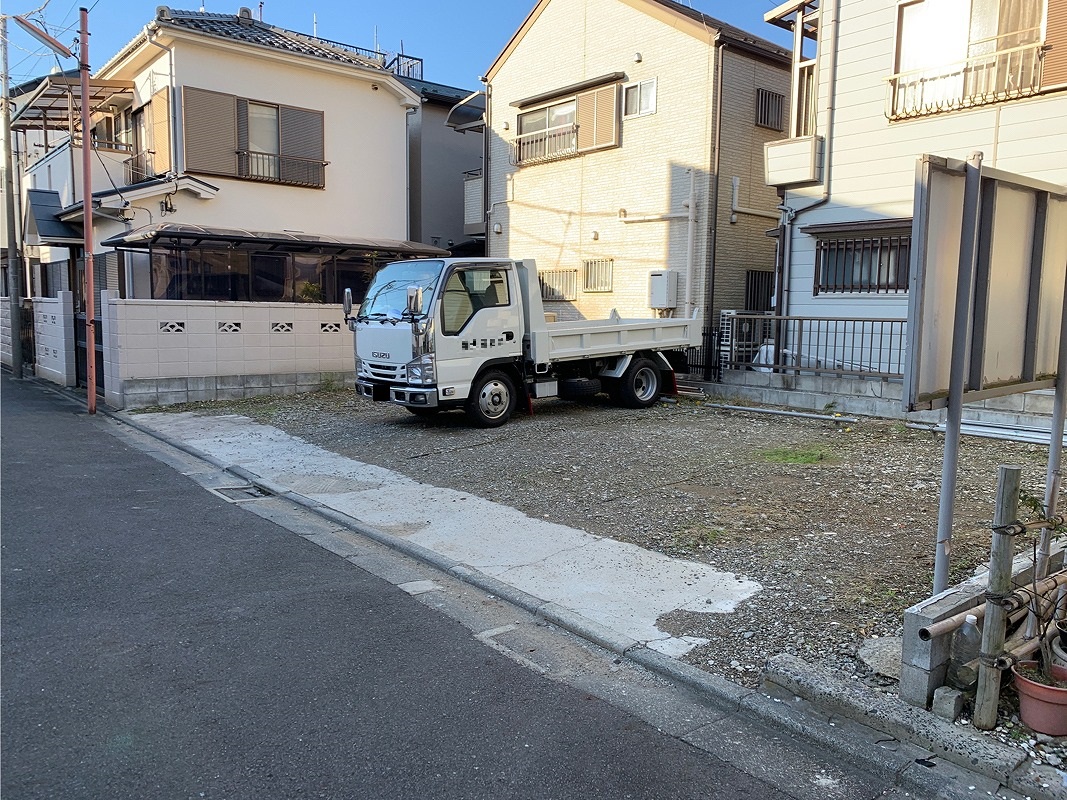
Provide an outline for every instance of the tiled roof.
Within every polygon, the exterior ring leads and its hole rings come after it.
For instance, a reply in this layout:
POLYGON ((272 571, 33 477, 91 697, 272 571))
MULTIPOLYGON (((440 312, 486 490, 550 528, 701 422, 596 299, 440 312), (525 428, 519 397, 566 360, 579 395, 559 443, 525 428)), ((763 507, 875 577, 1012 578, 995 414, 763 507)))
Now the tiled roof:
POLYGON ((458 102, 471 94, 471 90, 454 87, 422 80, 400 76, 400 81, 422 96, 430 100, 437 100, 454 103, 458 102))
POLYGON ((321 58, 337 62, 378 69, 383 65, 378 61, 333 43, 273 26, 249 16, 193 11, 175 10, 162 5, 157 11, 157 22, 163 27, 172 27, 235 41, 321 58))

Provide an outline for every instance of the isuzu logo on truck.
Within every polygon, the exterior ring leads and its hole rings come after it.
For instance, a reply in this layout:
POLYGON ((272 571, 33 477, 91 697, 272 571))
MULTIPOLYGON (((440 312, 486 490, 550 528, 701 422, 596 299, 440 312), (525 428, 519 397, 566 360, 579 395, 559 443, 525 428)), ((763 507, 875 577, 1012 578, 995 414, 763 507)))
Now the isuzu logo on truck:
POLYGON ((389 359, 391 355, 387 352, 372 352, 372 358, 389 359))

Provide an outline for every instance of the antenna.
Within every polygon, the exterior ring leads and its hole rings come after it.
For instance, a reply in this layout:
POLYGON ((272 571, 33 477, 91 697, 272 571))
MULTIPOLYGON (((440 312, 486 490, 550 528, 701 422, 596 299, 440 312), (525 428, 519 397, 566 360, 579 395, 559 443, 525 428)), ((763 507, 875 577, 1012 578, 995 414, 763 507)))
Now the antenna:
POLYGON ((317 14, 313 13, 313 36, 317 37, 317 14))
POLYGON ((259 21, 262 22, 263 20, 263 10, 264 4, 263 0, 259 1, 259 21))

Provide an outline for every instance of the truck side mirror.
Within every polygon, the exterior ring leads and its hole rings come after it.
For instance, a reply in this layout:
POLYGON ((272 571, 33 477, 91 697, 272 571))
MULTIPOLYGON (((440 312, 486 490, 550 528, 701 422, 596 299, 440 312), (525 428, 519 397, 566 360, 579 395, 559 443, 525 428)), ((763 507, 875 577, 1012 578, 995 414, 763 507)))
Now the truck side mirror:
POLYGON ((343 309, 346 317, 350 315, 353 307, 353 300, 351 288, 345 288, 343 296, 343 309))
POLYGON ((413 316, 417 316, 422 314, 423 306, 423 291, 422 287, 414 286, 407 286, 407 302, 406 309, 409 314, 413 316))

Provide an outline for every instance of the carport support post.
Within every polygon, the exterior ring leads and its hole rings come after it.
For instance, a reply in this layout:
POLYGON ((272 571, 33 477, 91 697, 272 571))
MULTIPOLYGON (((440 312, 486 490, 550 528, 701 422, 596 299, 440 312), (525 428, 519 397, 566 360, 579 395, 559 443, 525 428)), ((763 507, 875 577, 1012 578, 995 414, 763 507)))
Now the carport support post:
POLYGON ((984 618, 973 724, 980 730, 991 730, 996 726, 1001 677, 1001 671, 994 666, 993 661, 1002 649, 1006 632, 1006 610, 1001 600, 1011 592, 1013 552, 1012 536, 1003 530, 1017 519, 1022 467, 1001 465, 998 470, 998 480, 995 511, 992 528, 992 538, 985 614, 984 618))
POLYGON ((978 245, 982 153, 976 151, 967 163, 966 171, 959 267, 957 280, 943 464, 936 542, 933 594, 937 595, 948 587, 949 563, 962 419, 962 414, 971 324, 971 302, 978 245))

